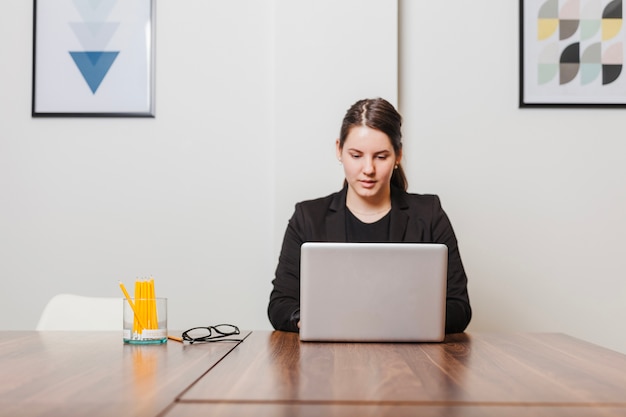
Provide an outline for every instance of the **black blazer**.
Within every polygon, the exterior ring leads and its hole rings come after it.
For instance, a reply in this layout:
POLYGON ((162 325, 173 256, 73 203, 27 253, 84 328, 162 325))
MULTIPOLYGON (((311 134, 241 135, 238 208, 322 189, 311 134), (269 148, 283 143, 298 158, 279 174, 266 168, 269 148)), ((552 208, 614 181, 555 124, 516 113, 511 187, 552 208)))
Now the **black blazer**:
MULTIPOLYGON (((347 186, 340 191, 323 198, 296 203, 295 211, 288 224, 285 234, 268 307, 268 316, 275 329, 298 332, 297 324, 300 302, 300 247, 304 242, 313 241, 346 242, 346 204, 347 186)), ((448 250, 448 268, 446 314, 446 333, 463 332, 469 323, 472 315, 467 288, 467 279, 462 263, 453 228, 436 195, 410 194, 392 186, 391 198, 392 202, 390 225, 390 242, 439 243, 447 244, 448 250)))

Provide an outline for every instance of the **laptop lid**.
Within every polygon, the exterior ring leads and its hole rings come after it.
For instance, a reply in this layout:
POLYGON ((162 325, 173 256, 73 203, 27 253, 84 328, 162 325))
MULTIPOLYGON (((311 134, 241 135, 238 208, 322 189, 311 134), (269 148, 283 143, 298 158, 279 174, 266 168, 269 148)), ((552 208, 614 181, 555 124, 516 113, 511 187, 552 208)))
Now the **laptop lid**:
POLYGON ((301 245, 301 273, 300 340, 305 341, 362 341, 431 342, 442 341, 445 335, 445 315, 447 272, 447 247, 442 244, 404 243, 352 243, 308 242, 301 245))

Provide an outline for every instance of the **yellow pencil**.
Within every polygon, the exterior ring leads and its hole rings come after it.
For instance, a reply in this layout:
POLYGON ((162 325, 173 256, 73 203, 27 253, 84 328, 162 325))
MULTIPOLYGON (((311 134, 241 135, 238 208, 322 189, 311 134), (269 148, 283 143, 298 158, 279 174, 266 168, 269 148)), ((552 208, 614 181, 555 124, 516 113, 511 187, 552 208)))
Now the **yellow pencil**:
MULTIPOLYGON (((135 303, 137 310, 138 316, 138 320, 145 324, 146 323, 144 315, 144 311, 143 288, 143 284, 138 278, 135 282, 135 303)), ((142 328, 147 329, 147 326, 143 325, 142 328)))
POLYGON ((140 331, 139 326, 139 321, 141 318, 141 309, 140 292, 138 286, 138 282, 136 279, 135 284, 134 293, 135 313, 136 313, 134 322, 133 327, 133 332, 136 333, 140 331))
POLYGON ((154 279, 151 277, 149 281, 150 314, 151 326, 152 329, 158 329, 158 322, 157 311, 155 291, 154 284, 154 279))
POLYGON ((144 319, 144 323, 146 323, 148 330, 153 328, 150 315, 149 306, 150 301, 149 300, 150 296, 149 293, 148 282, 144 280, 141 282, 142 300, 142 318, 144 319))
POLYGON ((127 291, 124 285, 120 280, 119 282, 120 288, 121 288, 124 295, 131 308, 133 311, 135 319, 141 327, 142 329, 146 327, 142 324, 142 322, 139 318, 138 313, 132 301, 130 296, 127 291))
POLYGON ((152 286, 153 309, 153 318, 155 326, 155 330, 159 328, 158 321, 158 314, 157 301, 155 288, 154 283, 154 279, 151 278, 152 286))

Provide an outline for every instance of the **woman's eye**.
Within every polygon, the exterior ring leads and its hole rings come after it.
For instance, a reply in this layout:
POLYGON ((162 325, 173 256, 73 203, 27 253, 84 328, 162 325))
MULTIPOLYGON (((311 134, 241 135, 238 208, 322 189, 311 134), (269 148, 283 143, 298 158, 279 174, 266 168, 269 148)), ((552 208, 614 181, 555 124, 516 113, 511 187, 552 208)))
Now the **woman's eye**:
POLYGON ((354 154, 352 154, 352 158, 354 158, 355 159, 360 157, 360 155, 354 154))

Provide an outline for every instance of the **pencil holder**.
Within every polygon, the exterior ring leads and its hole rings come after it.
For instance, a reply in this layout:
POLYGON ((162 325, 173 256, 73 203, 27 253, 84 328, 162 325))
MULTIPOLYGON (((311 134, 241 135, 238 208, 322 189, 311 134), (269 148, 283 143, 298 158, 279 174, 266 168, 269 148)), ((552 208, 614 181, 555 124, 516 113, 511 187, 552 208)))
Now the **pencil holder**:
POLYGON ((125 299, 123 305, 123 337, 124 343, 133 344, 161 344, 167 342, 167 298, 141 298, 139 299, 125 299))

